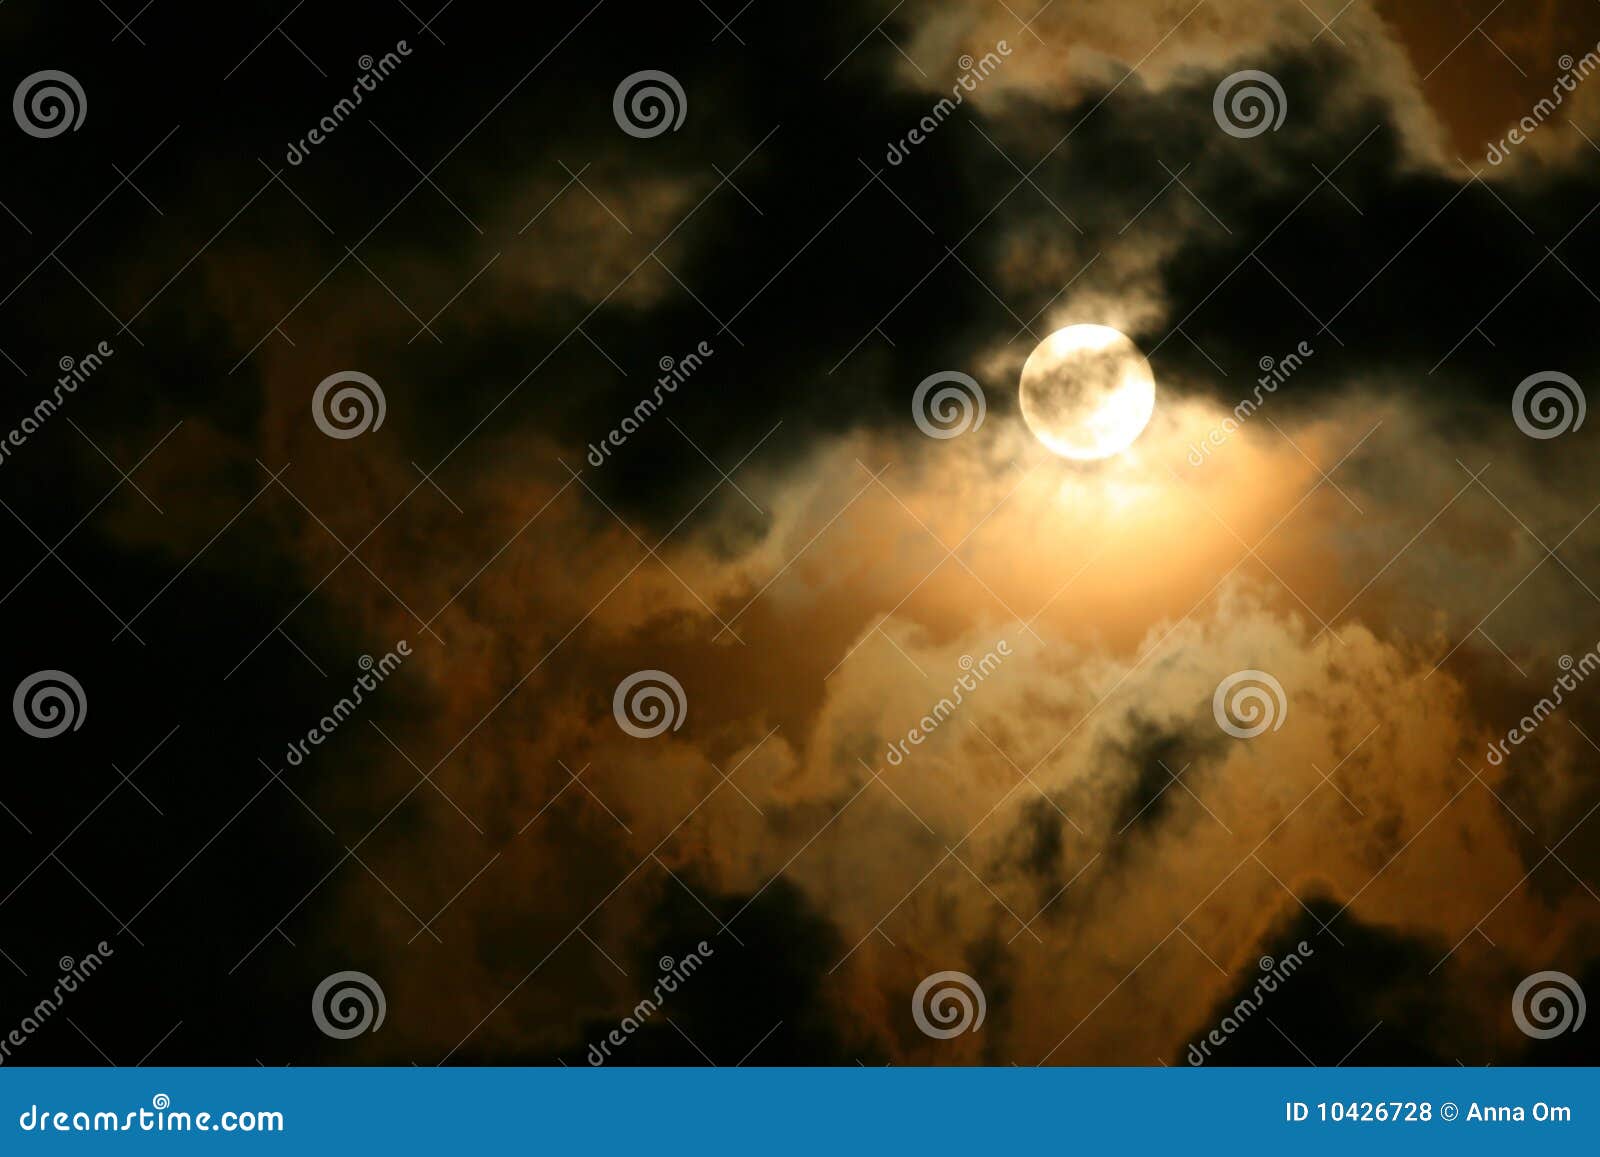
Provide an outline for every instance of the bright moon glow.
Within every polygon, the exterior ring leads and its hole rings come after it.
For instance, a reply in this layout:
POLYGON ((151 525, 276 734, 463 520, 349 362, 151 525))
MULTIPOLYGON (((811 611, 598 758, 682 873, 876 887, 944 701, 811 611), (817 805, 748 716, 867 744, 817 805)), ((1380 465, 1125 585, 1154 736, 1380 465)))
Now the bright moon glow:
POLYGON ((1022 414, 1031 431, 1054 453, 1075 460, 1101 460, 1125 449, 1145 430, 1154 410, 1155 388, 1151 366, 1130 339, 1114 328, 1082 323, 1055 331, 1037 346, 1023 366, 1019 392, 1022 414))

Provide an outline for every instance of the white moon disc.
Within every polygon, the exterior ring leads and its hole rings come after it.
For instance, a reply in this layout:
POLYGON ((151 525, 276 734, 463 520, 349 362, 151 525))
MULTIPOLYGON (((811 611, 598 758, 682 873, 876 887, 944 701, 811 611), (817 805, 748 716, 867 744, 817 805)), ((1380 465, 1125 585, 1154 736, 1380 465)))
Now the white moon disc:
POLYGON ((1029 356, 1022 370, 1019 394, 1023 419, 1042 443, 1056 454, 1075 460, 1098 460, 1123 451, 1142 433, 1154 412, 1155 388, 1151 366, 1132 341, 1119 331, 1102 325, 1081 324, 1066 327, 1047 336, 1029 356))

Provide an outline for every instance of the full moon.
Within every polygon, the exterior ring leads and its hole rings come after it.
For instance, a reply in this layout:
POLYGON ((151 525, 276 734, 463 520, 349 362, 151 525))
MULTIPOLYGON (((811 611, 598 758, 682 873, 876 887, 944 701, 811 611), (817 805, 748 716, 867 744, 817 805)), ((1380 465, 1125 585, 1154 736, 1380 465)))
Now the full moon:
POLYGON ((1022 370, 1019 393, 1024 422, 1047 448, 1060 456, 1083 461, 1103 459, 1124 450, 1142 433, 1154 412, 1155 388, 1151 366, 1132 341, 1116 329, 1094 324, 1076 324, 1048 335, 1029 356, 1022 370))

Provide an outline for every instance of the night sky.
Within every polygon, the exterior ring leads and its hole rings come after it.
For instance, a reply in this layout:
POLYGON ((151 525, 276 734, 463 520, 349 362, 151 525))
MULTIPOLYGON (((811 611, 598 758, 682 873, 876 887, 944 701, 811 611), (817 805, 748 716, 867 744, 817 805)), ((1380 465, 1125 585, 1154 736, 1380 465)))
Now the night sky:
POLYGON ((494 4, 9 0, 0 10, 12 118, 0 126, 0 624, 10 717, 0 729, 0 1036, 3 1064, 596 1064, 706 1064, 1565 1064, 1597 1061, 1583 1007, 1599 991, 1600 489, 1586 390, 1600 378, 1600 7, 1585 0, 1006 0, 494 4), (1116 328, 1149 360, 1155 414, 1130 447, 1093 462, 1061 458, 1034 436, 1018 405, 1023 362, 1048 335, 1074 323, 1116 328), (931 413, 924 385, 937 376, 968 408, 931 413), (70 992, 56 985, 92 953, 100 965, 70 992))

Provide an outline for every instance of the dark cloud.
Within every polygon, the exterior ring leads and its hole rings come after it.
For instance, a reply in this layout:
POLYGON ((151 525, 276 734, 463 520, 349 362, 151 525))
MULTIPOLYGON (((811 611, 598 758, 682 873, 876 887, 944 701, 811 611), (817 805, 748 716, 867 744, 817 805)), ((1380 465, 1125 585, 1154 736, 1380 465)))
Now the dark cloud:
POLYGON ((701 962, 653 1009, 640 1016, 642 1026, 603 1054, 590 1054, 587 1045, 606 1043, 612 1030, 619 1030, 619 1018, 595 1019, 580 1027, 579 1046, 560 1058, 575 1066, 595 1063, 628 1065, 775 1064, 828 1065, 883 1062, 872 1045, 852 1040, 829 1003, 823 981, 841 948, 835 928, 794 887, 781 880, 759 896, 710 896, 714 914, 707 914, 683 888, 665 892, 649 920, 653 941, 629 963, 624 1011, 637 1010, 638 1000, 653 999, 655 981, 693 953, 701 962), (737 922, 722 930, 717 923, 737 917, 737 922), (702 942, 710 954, 699 955, 702 942))
POLYGON ((1188 1043, 1196 1047, 1207 1042, 1207 1034, 1232 1016, 1239 1025, 1220 1047, 1212 1043, 1208 1054, 1183 1049, 1171 1063, 1192 1063, 1191 1056, 1202 1056, 1206 1064, 1253 1065, 1347 1064, 1369 1066, 1452 1065, 1459 1059, 1442 1052, 1436 1026, 1449 1020, 1449 1005, 1426 980, 1427 970, 1446 946, 1424 943, 1346 918, 1337 920, 1335 933, 1323 930, 1339 914, 1336 905, 1313 900, 1305 912, 1266 938, 1260 946, 1261 960, 1251 960, 1238 979, 1237 987, 1219 1000, 1205 1028, 1188 1043), (1275 991, 1263 992, 1258 985, 1263 977, 1274 977, 1275 991))
POLYGON ((1205 765, 1223 754, 1226 748, 1225 737, 1197 726, 1189 731, 1172 731, 1152 722, 1134 718, 1130 737, 1116 744, 1109 756, 1124 767, 1114 776, 1128 785, 1117 819, 1118 832, 1138 831, 1165 823, 1174 804, 1190 802, 1181 798, 1195 789, 1184 786, 1192 780, 1202 779, 1205 765))

